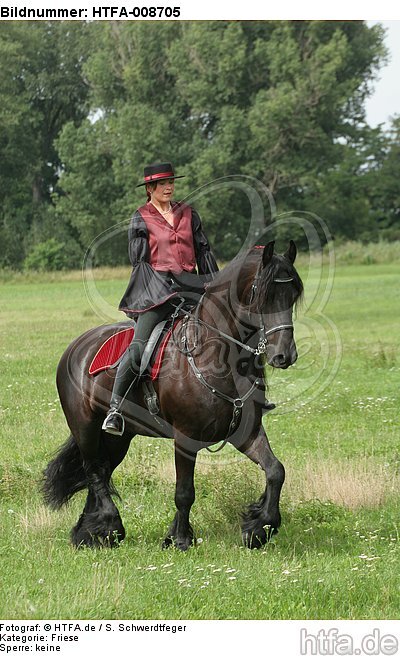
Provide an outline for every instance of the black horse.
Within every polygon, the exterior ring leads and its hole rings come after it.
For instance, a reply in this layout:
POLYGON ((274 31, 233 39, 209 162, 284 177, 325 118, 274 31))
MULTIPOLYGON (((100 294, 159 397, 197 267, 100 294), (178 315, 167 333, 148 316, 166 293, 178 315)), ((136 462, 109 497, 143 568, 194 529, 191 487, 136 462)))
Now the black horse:
POLYGON ((52 508, 60 508, 78 491, 87 488, 88 492, 84 509, 70 536, 75 546, 115 546, 124 538, 125 532, 119 512, 113 500, 115 490, 111 481, 112 473, 125 457, 132 438, 137 434, 173 438, 175 447, 176 483, 175 502, 177 511, 163 543, 163 548, 172 544, 184 551, 193 543, 193 531, 189 521, 189 514, 195 495, 193 479, 197 452, 224 439, 262 467, 266 476, 266 488, 260 499, 243 514, 242 534, 244 542, 250 548, 263 546, 280 525, 279 498, 284 479, 284 467, 273 454, 262 425, 262 418, 265 401, 264 358, 273 367, 285 369, 296 361, 297 355, 293 332, 292 313, 294 305, 302 295, 303 285, 293 265, 296 255, 296 245, 291 241, 285 255, 274 254, 274 241, 264 248, 256 247, 235 259, 209 283, 196 311, 180 323, 166 349, 158 381, 154 384, 159 398, 160 416, 153 418, 146 409, 141 387, 126 398, 122 409, 126 418, 125 431, 121 437, 107 435, 101 428, 108 407, 115 371, 111 369, 93 377, 88 374, 89 365, 100 345, 124 323, 98 327, 77 338, 62 355, 57 372, 57 384, 61 403, 71 434, 44 472, 43 489, 45 499, 52 508))

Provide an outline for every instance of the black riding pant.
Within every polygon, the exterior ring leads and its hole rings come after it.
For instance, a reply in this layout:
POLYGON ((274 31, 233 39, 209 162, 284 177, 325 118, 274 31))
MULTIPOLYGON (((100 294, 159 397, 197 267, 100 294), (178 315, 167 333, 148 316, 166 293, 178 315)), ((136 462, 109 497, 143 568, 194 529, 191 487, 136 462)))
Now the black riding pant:
POLYGON ((139 314, 136 325, 133 339, 128 349, 131 359, 132 369, 135 373, 139 373, 141 360, 147 343, 155 326, 173 313, 176 307, 177 301, 171 302, 175 299, 171 299, 163 304, 145 312, 139 314))
POLYGON ((155 326, 174 312, 178 300, 174 298, 156 307, 139 314, 135 328, 135 332, 132 342, 123 356, 117 370, 112 394, 111 405, 117 405, 125 395, 128 390, 130 383, 135 381, 139 374, 142 357, 147 343, 155 326))
MULTIPOLYGON (((134 383, 138 377, 140 370, 140 365, 145 347, 155 326, 170 315, 172 315, 180 300, 179 295, 165 302, 160 305, 139 314, 136 325, 134 337, 129 347, 120 362, 115 378, 111 401, 111 406, 116 407, 127 392, 131 383, 134 383)), ((161 274, 171 279, 172 289, 182 294, 187 298, 195 299, 195 303, 204 291, 203 283, 200 278, 197 280, 197 276, 184 272, 176 277, 169 273, 161 274)))

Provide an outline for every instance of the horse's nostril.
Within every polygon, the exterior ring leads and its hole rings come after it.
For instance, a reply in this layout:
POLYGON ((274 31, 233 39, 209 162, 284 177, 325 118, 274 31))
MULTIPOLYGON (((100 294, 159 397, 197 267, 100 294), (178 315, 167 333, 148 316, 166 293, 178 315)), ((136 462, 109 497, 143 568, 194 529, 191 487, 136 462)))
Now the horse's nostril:
POLYGON ((285 365, 286 361, 285 355, 283 354, 278 354, 273 357, 272 362, 273 366, 279 367, 285 365))

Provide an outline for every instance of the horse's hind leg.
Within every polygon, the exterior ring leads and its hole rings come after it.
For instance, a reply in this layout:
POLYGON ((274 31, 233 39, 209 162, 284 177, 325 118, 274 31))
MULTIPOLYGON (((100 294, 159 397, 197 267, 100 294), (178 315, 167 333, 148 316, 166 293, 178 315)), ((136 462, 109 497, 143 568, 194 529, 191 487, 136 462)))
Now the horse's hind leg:
POLYGON ((197 453, 189 453, 182 448, 175 441, 175 457, 176 479, 175 503, 177 510, 174 519, 162 544, 163 549, 173 545, 182 551, 186 551, 190 547, 193 542, 194 537, 192 528, 189 521, 190 510, 195 500, 194 477, 194 472, 197 453))
POLYGON ((263 427, 261 427, 257 436, 251 443, 247 442, 240 450, 264 470, 266 477, 266 487, 265 491, 258 501, 248 507, 247 511, 243 514, 242 533, 244 544, 250 548, 258 548, 265 544, 277 530, 281 522, 281 517, 279 509, 279 502, 281 490, 285 477, 285 471, 283 466, 273 453, 263 427))
POLYGON ((114 547, 125 537, 125 530, 118 510, 111 496, 115 493, 111 480, 112 472, 125 456, 130 443, 129 439, 116 437, 108 438, 100 434, 95 456, 92 448, 84 449, 88 439, 80 441, 80 447, 83 460, 83 468, 86 473, 88 493, 84 509, 76 525, 72 530, 71 537, 73 545, 77 547, 84 546, 98 547, 103 546, 114 547))

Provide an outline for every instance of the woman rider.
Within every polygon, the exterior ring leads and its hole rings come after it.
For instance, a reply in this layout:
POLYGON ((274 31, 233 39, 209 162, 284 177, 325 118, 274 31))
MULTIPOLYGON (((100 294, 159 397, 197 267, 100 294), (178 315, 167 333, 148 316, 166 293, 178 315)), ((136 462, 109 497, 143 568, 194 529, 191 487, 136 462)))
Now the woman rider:
POLYGON ((128 232, 130 260, 133 268, 128 286, 118 308, 130 317, 137 316, 137 321, 133 340, 118 366, 111 397, 110 408, 102 427, 107 432, 116 435, 122 435, 124 431, 124 419, 119 409, 128 388, 138 380, 141 360, 145 346, 155 325, 173 313, 176 305, 175 298, 180 291, 203 292, 205 281, 219 270, 202 227, 199 216, 195 210, 188 205, 172 201, 174 190, 174 180, 185 176, 176 176, 170 162, 153 164, 144 168, 144 182, 136 186, 146 186, 147 203, 139 208, 132 217, 128 232))

